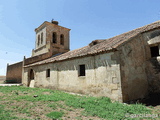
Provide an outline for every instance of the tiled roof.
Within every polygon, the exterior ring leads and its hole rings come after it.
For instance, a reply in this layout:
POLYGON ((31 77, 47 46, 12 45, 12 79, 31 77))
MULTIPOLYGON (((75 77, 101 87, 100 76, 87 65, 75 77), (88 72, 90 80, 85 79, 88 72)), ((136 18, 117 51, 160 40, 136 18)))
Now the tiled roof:
POLYGON ((114 50, 119 46, 126 42, 127 41, 131 38, 136 36, 141 33, 154 29, 155 29, 160 27, 160 21, 159 21, 152 23, 148 25, 138 28, 133 30, 111 38, 103 40, 96 40, 91 42, 88 46, 82 47, 82 48, 67 52, 58 56, 57 56, 38 62, 28 65, 24 66, 27 67, 37 65, 39 65, 53 62, 65 60, 73 58, 81 57, 83 56, 97 54, 103 52, 109 52, 114 50))

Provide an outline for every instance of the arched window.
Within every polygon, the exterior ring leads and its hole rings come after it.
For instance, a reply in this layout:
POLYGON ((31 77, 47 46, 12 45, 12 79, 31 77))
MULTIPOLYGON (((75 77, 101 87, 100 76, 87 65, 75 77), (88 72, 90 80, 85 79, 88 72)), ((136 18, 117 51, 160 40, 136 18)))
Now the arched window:
POLYGON ((60 44, 63 45, 64 45, 64 35, 62 33, 60 36, 60 44))
POLYGON ((43 31, 41 34, 41 45, 43 42, 43 31))
POLYGON ((52 35, 52 41, 53 43, 57 43, 57 34, 54 32, 52 35))
POLYGON ((38 35, 38 40, 37 44, 39 47, 40 41, 40 35, 38 35))

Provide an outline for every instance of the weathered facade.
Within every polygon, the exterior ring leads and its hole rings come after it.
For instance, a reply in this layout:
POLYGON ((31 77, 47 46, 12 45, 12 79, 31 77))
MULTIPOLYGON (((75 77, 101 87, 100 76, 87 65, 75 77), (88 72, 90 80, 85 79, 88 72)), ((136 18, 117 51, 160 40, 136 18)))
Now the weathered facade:
MULTIPOLYGON (((70 29, 59 26, 57 21, 52 21, 51 23, 45 22, 35 30, 36 34, 36 41, 35 50, 32 51, 32 58, 24 58, 22 66, 22 81, 23 85, 33 87, 41 87, 66 91, 85 94, 95 96, 105 96, 117 101, 125 102, 141 98, 143 98, 150 93, 160 93, 160 57, 158 57, 160 53, 160 21, 155 22, 151 24, 145 26, 114 37, 109 39, 97 40, 92 41, 89 45, 82 48, 71 51, 69 51, 69 33, 70 29)), ((9 69, 7 73, 10 73, 9 69)))
POLYGON ((35 79, 35 86, 38 87, 51 88, 68 91, 73 92, 86 94, 90 94, 96 96, 108 96, 116 100, 121 100, 122 96, 121 90, 120 73, 120 66, 116 64, 116 61, 112 60, 111 57, 113 53, 105 53, 103 54, 94 56, 90 56, 82 58, 68 60, 60 62, 45 64, 38 66, 26 67, 24 73, 23 84, 27 85, 27 83, 29 79, 28 72, 32 69, 34 70, 35 76, 34 81, 35 79), (85 65, 85 76, 80 76, 80 65, 85 65), (46 73, 49 68, 50 70, 50 76, 48 77, 47 78, 46 73))

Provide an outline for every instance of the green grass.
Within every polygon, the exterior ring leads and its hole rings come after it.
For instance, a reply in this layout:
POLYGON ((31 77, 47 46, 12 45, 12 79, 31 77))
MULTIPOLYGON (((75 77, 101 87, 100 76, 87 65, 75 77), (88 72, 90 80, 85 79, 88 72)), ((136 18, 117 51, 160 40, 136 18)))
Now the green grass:
POLYGON ((7 111, 5 110, 3 105, 0 105, 0 120, 7 120, 16 119, 18 118, 12 115, 11 117, 11 114, 7 111))
POLYGON ((64 113, 63 112, 59 112, 55 111, 56 112, 51 112, 47 114, 48 117, 54 119, 58 119, 62 117, 64 113))
MULTIPOLYGON (((0 105, 1 103, 0 110, 0 120, 2 119, 4 120, 17 118, 15 119, 24 119, 22 116, 25 116, 25 119, 42 119, 43 113, 45 113, 45 118, 60 119, 66 116, 70 112, 74 112, 75 109, 79 109, 82 111, 79 116, 85 116, 89 117, 93 116, 93 118, 111 119, 132 119, 124 116, 126 113, 131 114, 145 114, 150 113, 151 115, 151 110, 146 108, 145 106, 141 104, 137 104, 129 105, 121 103, 116 102, 112 102, 109 98, 105 97, 101 97, 97 98, 95 97, 83 96, 73 95, 59 91, 47 89, 35 88, 31 88, 19 86, 13 86, 11 87, 0 87, 0 105), (37 112, 38 109, 41 112, 37 112), (16 115, 19 114, 21 115, 16 115)), ((75 116, 75 120, 76 118, 80 119, 78 116, 79 115, 75 116)))

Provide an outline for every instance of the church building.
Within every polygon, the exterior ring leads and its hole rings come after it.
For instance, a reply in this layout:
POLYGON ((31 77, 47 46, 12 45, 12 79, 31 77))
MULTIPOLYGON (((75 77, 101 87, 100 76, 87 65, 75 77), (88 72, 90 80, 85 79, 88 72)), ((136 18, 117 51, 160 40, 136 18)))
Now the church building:
POLYGON ((108 97, 115 101, 125 102, 142 98, 146 96, 150 93, 160 93, 160 49, 160 21, 155 22, 150 24, 108 39, 95 40, 86 46, 75 50, 70 51, 70 29, 60 26, 57 21, 53 21, 49 22, 46 21, 39 26, 39 27, 35 29, 36 34, 35 47, 32 51, 32 56, 28 58, 24 57, 23 61, 11 65, 7 64, 7 71, 6 80, 14 80, 17 82, 21 82, 24 86, 33 87, 37 87, 46 88, 65 91, 89 95, 94 96, 103 96, 108 97))

